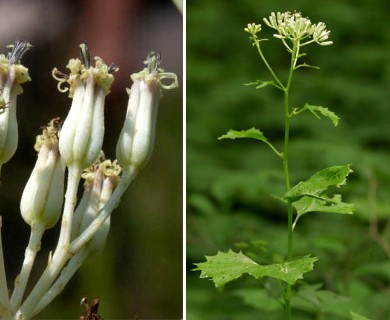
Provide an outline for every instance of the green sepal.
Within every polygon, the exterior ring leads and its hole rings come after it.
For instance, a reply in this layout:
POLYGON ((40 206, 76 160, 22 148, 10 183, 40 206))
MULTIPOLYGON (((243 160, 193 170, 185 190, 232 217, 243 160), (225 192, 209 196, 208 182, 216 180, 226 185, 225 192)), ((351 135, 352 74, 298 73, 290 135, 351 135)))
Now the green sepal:
POLYGON ((198 267, 192 270, 195 271, 201 271, 200 278, 210 278, 214 283, 216 288, 240 277, 244 274, 248 274, 257 279, 267 276, 282 280, 292 285, 299 279, 303 279, 303 273, 313 270, 314 262, 318 260, 316 257, 305 256, 286 262, 268 265, 260 265, 245 255, 241 251, 237 253, 230 250, 227 253, 219 252, 214 256, 206 256, 206 262, 194 264, 198 267))
POLYGON ((218 138, 219 140, 226 139, 233 139, 246 138, 255 139, 261 141, 265 143, 280 157, 282 157, 282 153, 277 151, 276 149, 268 140, 263 134, 260 130, 253 127, 247 130, 236 131, 231 129, 227 133, 223 135, 218 138))

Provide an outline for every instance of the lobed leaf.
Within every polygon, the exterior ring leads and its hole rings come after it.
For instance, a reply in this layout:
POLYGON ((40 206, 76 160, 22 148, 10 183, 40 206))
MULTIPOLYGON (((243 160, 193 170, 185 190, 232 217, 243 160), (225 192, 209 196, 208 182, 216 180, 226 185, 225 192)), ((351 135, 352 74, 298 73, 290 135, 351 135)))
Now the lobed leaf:
POLYGON ((339 122, 340 118, 333 112, 327 108, 320 106, 314 106, 307 104, 305 104, 305 108, 306 108, 314 115, 318 118, 320 119, 319 115, 315 112, 317 111, 320 112, 323 116, 327 117, 333 122, 334 126, 337 126, 339 122))
POLYGON ((353 204, 346 203, 342 202, 341 195, 337 194, 330 198, 322 199, 310 197, 308 196, 304 196, 297 201, 293 202, 293 206, 297 212, 297 216, 294 223, 294 227, 300 217, 305 214, 309 212, 323 212, 343 214, 353 214, 354 206, 353 204))
POLYGON ((261 89, 269 85, 272 85, 278 87, 275 82, 271 80, 272 81, 255 80, 257 81, 249 83, 243 84, 247 86, 254 85, 256 85, 256 89, 261 89))
POLYGON ((307 256, 295 259, 291 261, 268 265, 260 265, 243 254, 242 252, 236 253, 230 250, 226 253, 220 252, 214 256, 206 256, 206 262, 194 264, 198 267, 192 271, 201 271, 200 278, 210 278, 214 283, 216 288, 240 277, 244 274, 248 274, 258 279, 262 277, 267 276, 282 280, 292 285, 299 279, 303 279, 303 273, 313 270, 314 261, 318 261, 316 257, 307 256))
POLYGON ((324 200, 329 201, 329 198, 323 195, 326 190, 331 186, 336 186, 338 187, 346 183, 346 177, 352 172, 350 164, 343 166, 335 166, 324 169, 318 172, 308 179, 308 180, 300 182, 289 191, 285 193, 285 198, 291 202, 295 202, 302 198, 302 197, 307 196, 324 200))
POLYGON ((268 140, 263 134, 261 131, 253 127, 247 130, 236 131, 231 129, 227 133, 223 135, 218 138, 219 140, 226 139, 230 139, 247 138, 259 140, 265 143, 280 157, 282 157, 282 153, 276 150, 276 149, 268 140))
POLYGON ((262 141, 266 143, 269 143, 268 139, 265 137, 261 131, 253 127, 253 128, 246 130, 237 131, 235 130, 230 130, 225 134, 218 138, 219 140, 224 139, 234 139, 232 140, 239 138, 247 138, 256 139, 262 141))

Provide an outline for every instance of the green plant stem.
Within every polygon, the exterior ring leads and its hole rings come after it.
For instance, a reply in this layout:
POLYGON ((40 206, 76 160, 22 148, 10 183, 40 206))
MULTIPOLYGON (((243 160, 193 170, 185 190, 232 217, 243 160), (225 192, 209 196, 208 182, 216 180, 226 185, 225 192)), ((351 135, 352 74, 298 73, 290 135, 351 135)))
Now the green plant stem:
POLYGON ((276 82, 278 86, 280 89, 285 91, 286 89, 282 83, 276 75, 275 73, 269 64, 261 50, 259 42, 255 42, 256 47, 261 58, 269 71, 276 82))
MULTIPOLYGON (((295 42, 291 54, 291 60, 289 74, 286 87, 284 91, 285 133, 284 138, 283 165, 285 180, 285 184, 286 192, 290 191, 289 162, 289 148, 290 126, 290 114, 289 97, 293 74, 295 68, 298 52, 299 42, 295 42)), ((289 260, 291 260, 293 256, 293 239, 292 235, 293 229, 293 210, 291 201, 288 201, 288 232, 287 247, 288 251, 287 255, 289 260)), ((291 295, 292 289, 290 284, 287 284, 286 292, 285 296, 286 308, 286 320, 292 320, 291 303, 291 295)))

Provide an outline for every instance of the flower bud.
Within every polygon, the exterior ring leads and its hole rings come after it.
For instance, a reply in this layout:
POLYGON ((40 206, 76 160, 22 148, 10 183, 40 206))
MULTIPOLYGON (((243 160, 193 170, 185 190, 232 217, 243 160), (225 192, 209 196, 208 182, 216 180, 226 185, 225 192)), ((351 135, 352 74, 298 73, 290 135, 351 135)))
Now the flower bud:
POLYGON ((173 73, 167 73, 159 68, 161 58, 159 54, 151 52, 145 62, 146 66, 141 72, 130 75, 134 83, 129 91, 129 99, 126 117, 120 136, 117 143, 116 154, 119 164, 124 168, 128 168, 132 167, 137 171, 141 169, 146 163, 150 157, 153 147, 155 131, 155 124, 157 115, 159 99, 161 96, 162 89, 172 89, 178 87, 177 76, 173 73), (162 83, 163 78, 173 80, 170 84, 166 85, 162 83))
POLYGON ((42 224, 46 230, 55 225, 59 219, 64 197, 64 177, 65 167, 60 157, 58 149, 58 133, 59 127, 57 119, 53 119, 46 128, 43 129, 43 133, 37 137, 35 148, 38 152, 38 159, 23 192, 21 200, 20 208, 23 219, 31 226, 36 223, 42 224))
POLYGON ((83 61, 79 59, 71 59, 66 67, 71 71, 69 77, 55 69, 53 71, 53 77, 59 81, 58 87, 61 92, 69 91, 69 97, 73 98, 72 104, 67 117, 64 122, 61 132, 59 142, 59 147, 61 155, 67 166, 75 166, 81 170, 91 165, 97 158, 101 149, 104 135, 104 107, 105 97, 108 93, 114 78, 112 73, 118 69, 113 65, 107 66, 100 57, 96 57, 95 67, 90 66, 90 59, 87 45, 83 43, 80 47, 83 61), (61 85, 66 82, 69 84, 70 88, 62 88, 61 85))
POLYGON ((16 116, 17 95, 23 92, 22 88, 20 84, 31 80, 27 68, 20 64, 20 60, 24 54, 31 46, 28 42, 22 41, 15 41, 15 42, 10 53, 6 56, 2 54, 0 56, 0 166, 10 160, 16 151, 18 142, 18 128, 16 116))
MULTIPOLYGON (((85 187, 83 196, 78 207, 77 207, 73 221, 72 239, 74 239, 84 231, 96 217, 100 209, 102 209, 110 198, 118 182, 121 169, 119 165, 115 161, 113 162, 104 159, 104 155, 103 152, 97 161, 90 167, 85 170, 82 176, 86 181, 84 187, 85 187)), ((92 238, 86 245, 90 253, 94 254, 100 252, 103 248, 109 231, 110 221, 110 217, 108 217, 92 238)))

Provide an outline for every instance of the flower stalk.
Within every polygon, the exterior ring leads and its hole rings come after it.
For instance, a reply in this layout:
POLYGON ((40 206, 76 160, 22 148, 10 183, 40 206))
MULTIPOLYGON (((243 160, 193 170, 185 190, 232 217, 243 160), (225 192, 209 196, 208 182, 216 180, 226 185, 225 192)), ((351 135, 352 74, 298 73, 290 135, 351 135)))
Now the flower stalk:
MULTIPOLYGON (((290 127, 291 110, 290 103, 291 87, 294 71, 301 66, 310 67, 305 64, 298 65, 298 59, 305 55, 300 53, 300 48, 311 43, 316 43, 323 46, 331 45, 333 42, 328 40, 330 32, 326 28, 324 23, 313 24, 309 19, 303 17, 300 13, 296 12, 292 13, 288 12, 282 13, 276 13, 272 12, 269 18, 264 18, 263 21, 269 27, 277 31, 274 37, 281 40, 283 44, 291 55, 288 77, 285 84, 280 79, 276 74, 266 59, 259 44, 266 39, 259 39, 257 35, 262 29, 261 25, 253 23, 248 25, 244 30, 251 35, 250 40, 257 50, 263 62, 274 80, 273 85, 284 93, 284 147, 282 155, 283 168, 285 181, 285 189, 288 193, 291 188, 290 184, 289 161, 290 127)), ((293 208, 292 201, 288 198, 287 203, 287 258, 290 262, 293 258, 293 208)), ((285 315, 287 320, 292 320, 291 302, 292 288, 291 284, 287 283, 283 295, 285 302, 285 315)))

